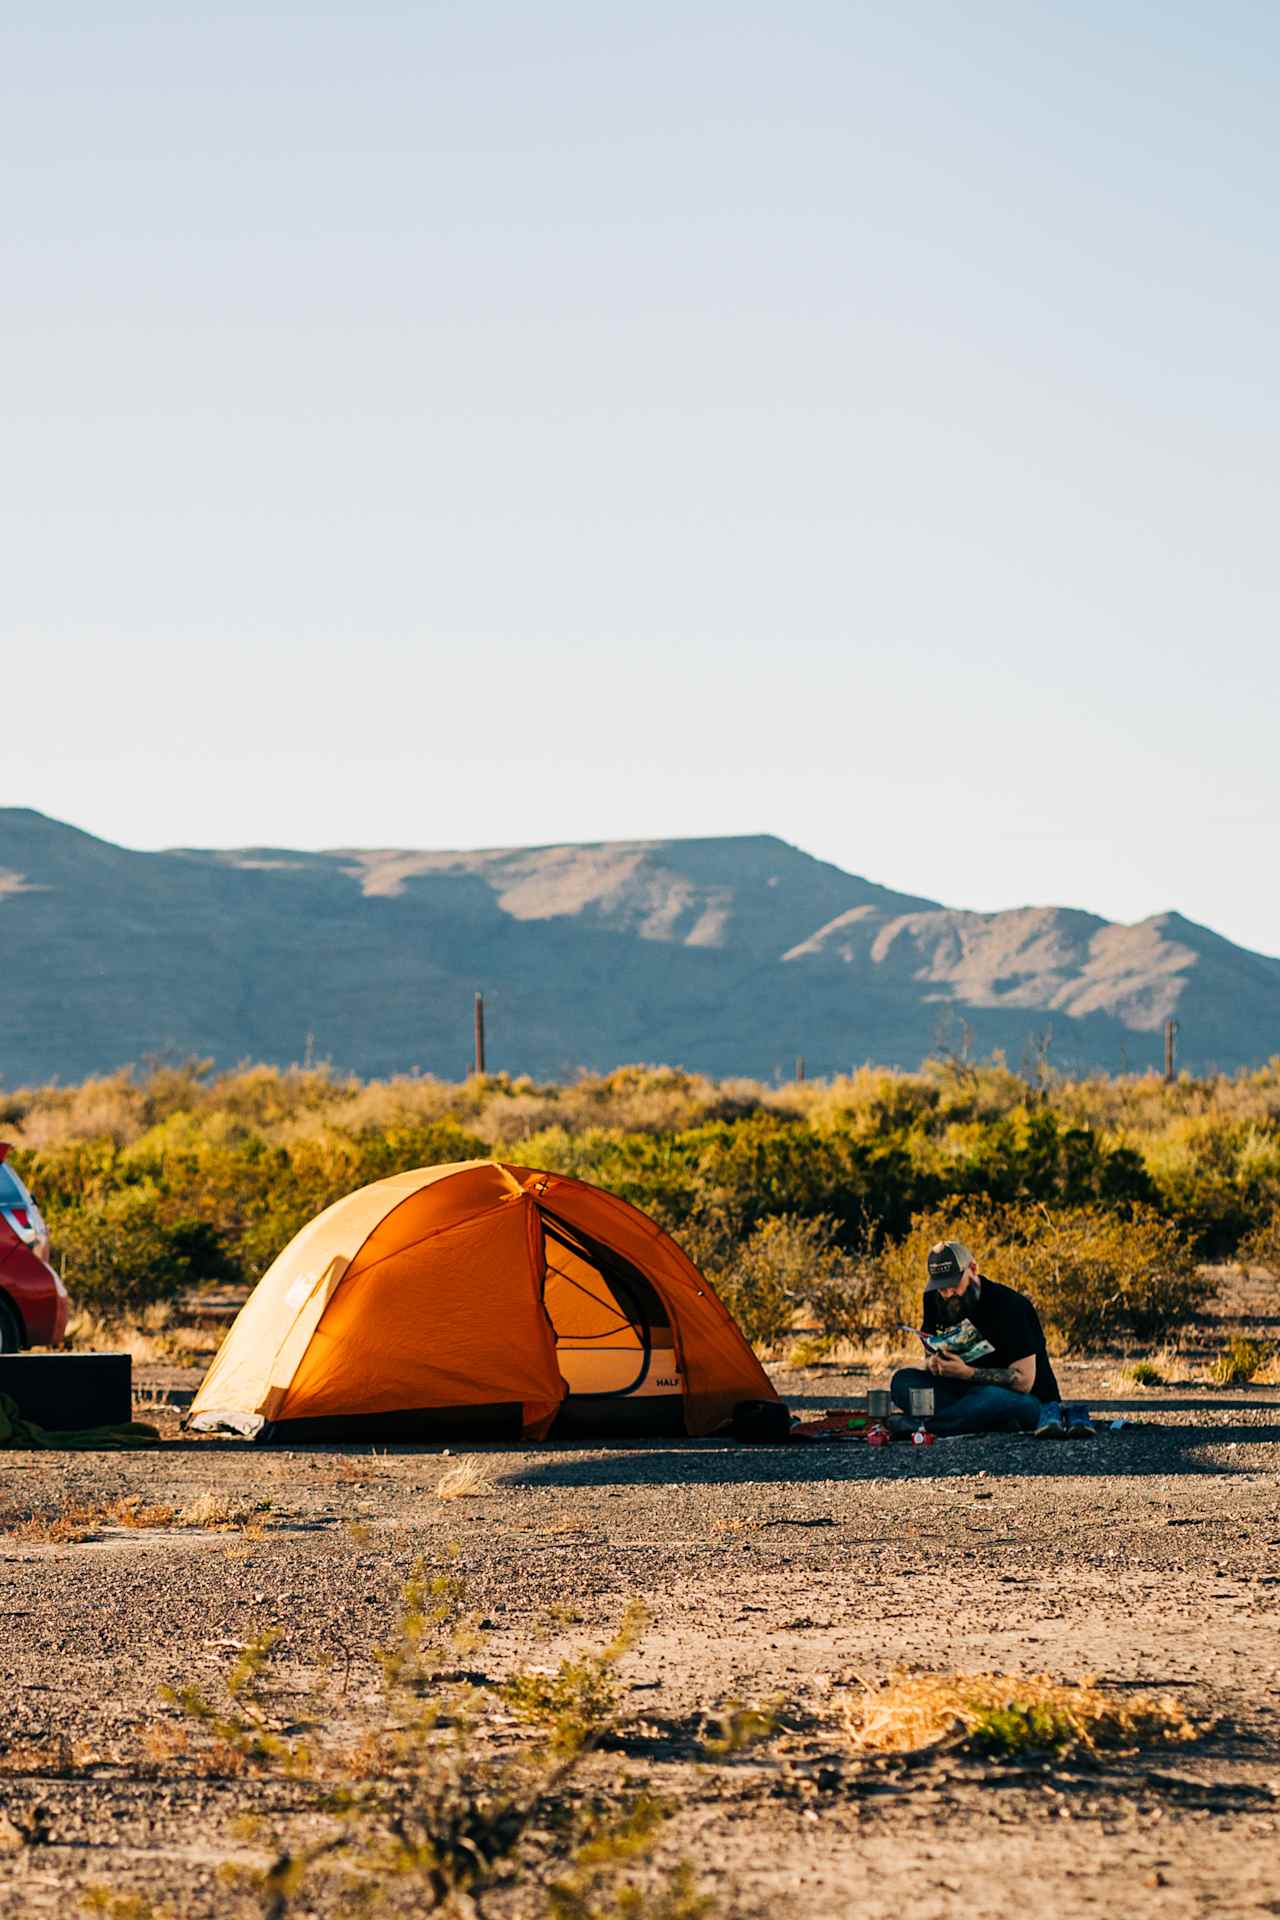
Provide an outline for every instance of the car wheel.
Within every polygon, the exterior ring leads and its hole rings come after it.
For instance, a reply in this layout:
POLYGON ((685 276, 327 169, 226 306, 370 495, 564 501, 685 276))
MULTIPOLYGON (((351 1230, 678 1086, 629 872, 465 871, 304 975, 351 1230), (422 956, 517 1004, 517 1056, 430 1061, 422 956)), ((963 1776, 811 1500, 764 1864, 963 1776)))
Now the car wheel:
POLYGON ((15 1312, 7 1301, 0 1297, 0 1354, 20 1353, 23 1344, 21 1328, 15 1312))

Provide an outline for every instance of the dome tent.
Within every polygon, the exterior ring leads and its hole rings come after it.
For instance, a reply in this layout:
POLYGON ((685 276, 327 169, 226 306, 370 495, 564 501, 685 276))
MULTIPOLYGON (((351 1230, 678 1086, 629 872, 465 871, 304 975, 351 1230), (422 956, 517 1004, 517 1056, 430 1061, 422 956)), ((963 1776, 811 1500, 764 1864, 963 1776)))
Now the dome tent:
POLYGON ((353 1192, 310 1221, 277 1257, 234 1322, 196 1396, 188 1424, 198 1430, 226 1428, 273 1441, 356 1438, 544 1438, 549 1434, 710 1433, 744 1400, 777 1398, 761 1366, 710 1285, 670 1237, 636 1207, 574 1178, 491 1161, 470 1161, 401 1173, 353 1192))

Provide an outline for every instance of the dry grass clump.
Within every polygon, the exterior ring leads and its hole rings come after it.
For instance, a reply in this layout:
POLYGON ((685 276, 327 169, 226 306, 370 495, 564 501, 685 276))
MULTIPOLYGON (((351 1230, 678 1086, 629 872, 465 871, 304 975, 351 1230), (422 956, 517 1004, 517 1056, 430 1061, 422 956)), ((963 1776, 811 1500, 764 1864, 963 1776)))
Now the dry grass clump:
POLYGON ((66 1334, 66 1346, 81 1352, 128 1352, 136 1366, 163 1364, 179 1366, 206 1365, 222 1342, 225 1331, 183 1323, 171 1302, 157 1301, 125 1317, 102 1316, 89 1310, 71 1313, 66 1334))
POLYGON ((102 1510, 104 1525, 143 1530, 169 1528, 177 1519, 176 1509, 165 1503, 147 1503, 140 1494, 121 1497, 107 1504, 102 1510))
POLYGON ((13 1511, 0 1515, 0 1531, 20 1541, 53 1544, 80 1544, 111 1527, 141 1530, 165 1529, 174 1525, 178 1517, 174 1507, 163 1503, 148 1503, 138 1494, 107 1501, 69 1501, 54 1510, 30 1511, 24 1514, 13 1511))
POLYGON ((89 1503, 72 1502, 54 1511, 30 1511, 24 1514, 14 1510, 0 1514, 0 1532, 22 1542, 33 1543, 64 1544, 78 1543, 88 1538, 98 1522, 98 1510, 89 1503))
POLYGON ((128 1352, 136 1366, 155 1364, 168 1358, 167 1343, 160 1337, 169 1324, 171 1309, 167 1303, 157 1303, 129 1320, 105 1318, 89 1311, 72 1312, 68 1320, 64 1344, 72 1350, 82 1352, 128 1352))
POLYGON ((228 1779, 241 1777, 251 1771, 251 1758, 243 1742, 216 1735, 210 1739, 195 1738, 185 1721, 156 1720, 146 1726, 140 1735, 141 1771, 146 1775, 177 1773, 201 1778, 228 1779))
POLYGON ((868 1686, 846 1710, 847 1727, 854 1750, 860 1753, 906 1753, 948 1742, 1008 1759, 1032 1752, 1129 1751, 1142 1746, 1195 1739, 1200 1731, 1172 1695, 1118 1695, 1098 1686, 1091 1676, 1069 1684, 1038 1675, 899 1673, 877 1688, 868 1686))
POLYGON ((92 1743, 59 1735, 43 1740, 17 1740, 0 1748, 0 1775, 57 1777, 76 1772, 104 1757, 92 1743))
POLYGON ((1280 1350, 1275 1343, 1237 1335, 1210 1364, 1207 1375, 1213 1383, 1222 1386, 1232 1386, 1272 1382, 1280 1377, 1280 1350))
POLYGON ((188 1502, 178 1515, 178 1521, 182 1526, 211 1530, 260 1530, 270 1509, 269 1504, 208 1489, 188 1502))
POLYGON ((129 1892, 119 1892, 105 1886, 87 1885, 79 1896, 85 1912, 102 1916, 102 1920, 178 1920, 175 1909, 167 1903, 158 1907, 145 1895, 129 1892))
POLYGON ((492 1491, 492 1482, 488 1469, 481 1460, 465 1456, 442 1474, 436 1485, 435 1492, 440 1501, 450 1501, 480 1496, 492 1491))
POLYGON ((99 1511, 89 1503, 73 1502, 53 1512, 32 1512, 22 1515, 12 1512, 0 1515, 0 1531, 22 1543, 73 1544, 87 1540, 100 1522, 99 1511))

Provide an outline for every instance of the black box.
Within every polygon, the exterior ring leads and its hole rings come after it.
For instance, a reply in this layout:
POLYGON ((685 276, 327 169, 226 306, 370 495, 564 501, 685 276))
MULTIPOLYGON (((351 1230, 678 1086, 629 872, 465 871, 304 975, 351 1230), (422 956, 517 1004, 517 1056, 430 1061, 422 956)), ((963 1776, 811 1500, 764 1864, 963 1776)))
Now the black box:
POLYGON ((132 1357, 127 1353, 52 1353, 0 1355, 0 1392, 12 1398, 24 1419, 53 1432, 126 1424, 132 1419, 132 1357))

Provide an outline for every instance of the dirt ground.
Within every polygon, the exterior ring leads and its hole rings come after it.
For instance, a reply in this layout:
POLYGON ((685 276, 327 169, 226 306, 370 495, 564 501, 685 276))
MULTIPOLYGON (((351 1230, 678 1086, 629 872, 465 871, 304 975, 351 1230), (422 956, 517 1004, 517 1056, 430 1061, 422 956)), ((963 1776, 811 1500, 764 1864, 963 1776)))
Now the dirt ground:
MULTIPOLYGON (((207 1493, 266 1503, 257 1529, 107 1527, 68 1543, 0 1534, 0 1916, 74 1914, 90 1886, 140 1895, 160 1913, 198 1917, 230 1911, 218 1868, 255 1857, 242 1817, 280 1791, 253 1778, 205 1778, 175 1761, 140 1774, 127 1757, 149 1728, 174 1716, 160 1689, 191 1682, 215 1692, 238 1648, 276 1627, 273 1666, 286 1686, 343 1663, 343 1708, 356 1722, 378 1691, 373 1649, 390 1636, 413 1564, 456 1565, 483 1625, 475 1665, 490 1676, 609 1639, 630 1599, 644 1601, 649 1623, 621 1666, 630 1721, 621 1742, 628 1779, 671 1795, 679 1807, 645 1873, 658 1882, 678 1857, 691 1861, 722 1915, 1003 1916, 1014 1906, 1058 1914, 1280 1915, 1280 1389, 1180 1387, 1118 1392, 1096 1373, 1066 1367, 1063 1392, 1093 1402, 1102 1431, 1093 1443, 994 1437, 873 1451, 860 1443, 749 1448, 715 1441, 466 1451, 486 1468, 489 1490, 444 1502, 435 1489, 459 1450, 316 1447, 289 1453, 179 1435, 177 1411, 162 1412, 165 1445, 142 1455, 0 1455, 0 1510, 13 1514, 131 1495, 180 1510, 207 1493), (1174 1692, 1211 1729, 1200 1740, 1095 1767, 978 1762, 949 1751, 919 1765, 873 1764, 851 1753, 843 1710, 852 1693, 901 1667, 1098 1677, 1116 1688, 1174 1692), (773 1703, 776 1731, 740 1753, 709 1758, 696 1735, 727 1702, 773 1703)), ((829 1370, 777 1378, 800 1412, 847 1404, 867 1381, 829 1370)), ((170 1372, 150 1381, 184 1399, 195 1379, 170 1372)))

